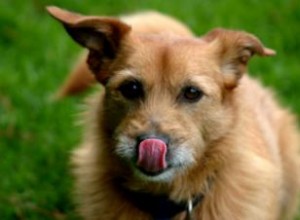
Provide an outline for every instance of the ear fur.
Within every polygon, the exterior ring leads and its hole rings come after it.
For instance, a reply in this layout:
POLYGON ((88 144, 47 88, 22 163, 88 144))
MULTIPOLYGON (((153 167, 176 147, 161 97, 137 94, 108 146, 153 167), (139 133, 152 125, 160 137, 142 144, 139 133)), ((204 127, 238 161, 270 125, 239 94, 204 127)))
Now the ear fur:
POLYGON ((227 88, 232 88, 236 86, 239 79, 246 71, 247 64, 251 57, 256 54, 262 56, 272 56, 276 54, 274 50, 267 48, 265 48, 258 38, 253 35, 246 32, 240 31, 235 31, 218 28, 213 30, 204 36, 203 39, 208 42, 212 44, 212 51, 219 63, 221 70, 224 75, 224 83, 227 88))
POLYGON ((62 23, 68 33, 77 43, 86 48, 90 51, 88 58, 88 63, 90 68, 97 78, 101 83, 105 83, 108 77, 107 74, 109 73, 102 73, 103 65, 108 63, 116 57, 120 49, 122 41, 126 35, 130 32, 131 28, 126 24, 122 22, 117 19, 107 17, 89 16, 85 16, 65 10, 59 8, 54 6, 50 6, 46 9, 53 17, 62 23))

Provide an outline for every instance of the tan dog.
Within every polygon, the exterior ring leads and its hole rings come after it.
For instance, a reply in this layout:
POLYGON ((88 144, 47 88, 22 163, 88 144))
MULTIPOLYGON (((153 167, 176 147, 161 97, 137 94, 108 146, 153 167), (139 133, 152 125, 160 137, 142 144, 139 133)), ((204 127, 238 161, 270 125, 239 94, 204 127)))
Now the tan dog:
POLYGON ((274 55, 274 51, 265 48, 257 38, 245 32, 216 29, 201 38, 193 38, 188 31, 181 35, 167 32, 168 28, 176 33, 164 19, 154 21, 161 33, 154 33, 146 27, 143 33, 139 31, 145 22, 141 19, 132 27, 117 19, 106 17, 84 16, 53 7, 48 7, 49 12, 62 23, 73 39, 89 50, 88 64, 97 79, 105 88, 91 99, 89 109, 85 115, 86 130, 82 145, 74 154, 74 162, 76 166, 77 188, 81 213, 85 219, 186 219, 209 220, 271 220, 292 219, 295 213, 299 188, 299 136, 296 129, 294 117, 275 102, 271 92, 265 89, 256 81, 245 75, 247 63, 253 54, 264 56, 274 55))

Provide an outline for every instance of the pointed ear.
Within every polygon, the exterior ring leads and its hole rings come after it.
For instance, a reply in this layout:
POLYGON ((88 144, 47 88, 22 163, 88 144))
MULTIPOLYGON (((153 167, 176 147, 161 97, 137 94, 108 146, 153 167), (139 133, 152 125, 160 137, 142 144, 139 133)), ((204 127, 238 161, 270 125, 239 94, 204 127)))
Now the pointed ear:
POLYGON ((122 42, 126 35, 130 32, 131 28, 126 24, 122 22, 117 19, 107 17, 89 16, 85 16, 64 10, 54 6, 50 6, 46 9, 53 17, 62 23, 68 33, 77 43, 86 48, 90 51, 88 58, 88 63, 90 68, 102 84, 108 78, 107 73, 103 73, 104 64, 107 64, 116 57, 120 49, 122 42))
POLYGON ((256 54, 262 56, 272 56, 276 54, 274 50, 266 48, 264 46, 257 37, 248 33, 240 31, 235 31, 223 29, 218 28, 213 30, 204 36, 203 39, 211 44, 213 56, 216 58, 223 74, 225 86, 228 88, 232 88, 236 86, 240 77, 246 72, 247 64, 251 57, 256 54))

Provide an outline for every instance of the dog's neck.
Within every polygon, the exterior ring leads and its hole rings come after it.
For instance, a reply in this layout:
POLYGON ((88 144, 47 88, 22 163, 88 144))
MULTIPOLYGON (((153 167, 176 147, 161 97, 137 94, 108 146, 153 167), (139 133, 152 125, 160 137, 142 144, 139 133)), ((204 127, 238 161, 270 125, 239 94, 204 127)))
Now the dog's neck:
POLYGON ((166 195, 156 195, 149 193, 145 192, 135 191, 122 187, 121 186, 122 193, 128 200, 131 203, 140 210, 151 215, 154 220, 166 220, 171 219, 177 215, 185 212, 186 219, 192 219, 193 208, 197 206, 201 203, 204 198, 204 194, 200 193, 200 194, 194 196, 186 201, 176 202, 172 200, 166 195))

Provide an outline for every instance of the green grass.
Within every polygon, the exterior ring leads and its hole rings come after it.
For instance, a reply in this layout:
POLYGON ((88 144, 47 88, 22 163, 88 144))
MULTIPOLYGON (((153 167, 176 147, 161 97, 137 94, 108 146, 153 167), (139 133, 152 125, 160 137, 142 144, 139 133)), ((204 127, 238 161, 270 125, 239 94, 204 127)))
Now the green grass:
POLYGON ((300 46, 299 36, 300 6, 298 0, 275 0, 271 1, 251 0, 246 1, 234 0, 189 0, 168 1, 156 0, 111 0, 93 1, 65 0, 61 1, 39 0, 26 1, 18 0, 1 0, 0 5, 0 165, 0 219, 77 219, 71 197, 72 187, 72 180, 69 169, 69 156, 72 149, 80 139, 80 128, 74 125, 81 97, 73 98, 54 103, 50 101, 55 90, 61 83, 81 49, 69 39, 59 24, 47 15, 44 9, 44 5, 56 5, 83 13, 113 15, 145 9, 155 9, 176 16, 186 23, 199 35, 215 27, 223 27, 246 30, 259 36, 268 47, 275 49, 279 53, 276 57, 260 59, 255 57, 250 65, 250 72, 263 80, 265 84, 275 88, 282 102, 299 114, 300 110, 299 88, 300 78, 299 68, 300 46))

